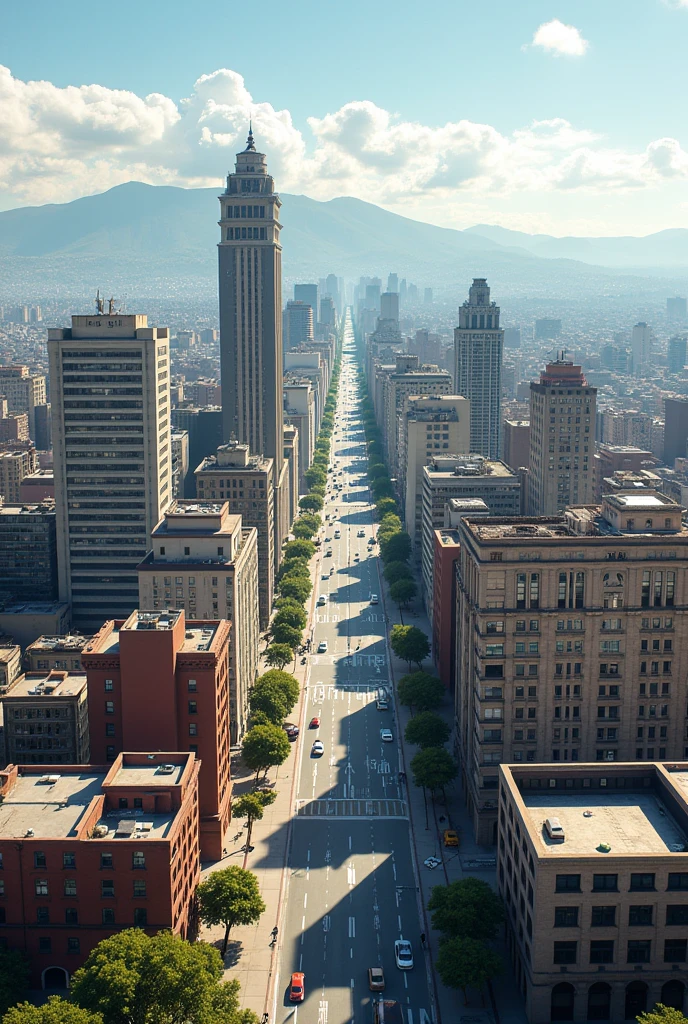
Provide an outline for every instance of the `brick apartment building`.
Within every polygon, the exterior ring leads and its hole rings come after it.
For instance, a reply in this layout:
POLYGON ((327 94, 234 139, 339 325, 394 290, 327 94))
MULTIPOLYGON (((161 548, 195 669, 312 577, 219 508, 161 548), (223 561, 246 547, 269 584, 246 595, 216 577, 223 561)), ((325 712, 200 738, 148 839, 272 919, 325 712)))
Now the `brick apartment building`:
POLYGON ((688 762, 669 764, 652 763, 513 765, 500 768, 499 807, 498 886, 507 908, 507 945, 531 1024, 565 1021, 630 1021, 659 1002, 683 1011, 686 1003, 686 979, 688 912, 688 762), (544 821, 557 817, 564 831, 564 841, 552 842, 544 821))
POLYGON ((200 876, 198 816, 198 763, 191 753, 122 753, 109 765, 45 766, 10 765, 0 773, 0 921, 7 946, 23 950, 30 960, 32 987, 67 988, 71 976, 98 942, 122 929, 138 926, 152 934, 164 928, 187 938, 195 937, 194 894, 200 876))
POLYGON ((186 621, 183 609, 151 612, 134 611, 127 620, 112 620, 104 624, 82 653, 82 664, 88 679, 88 700, 91 758, 94 763, 111 763, 122 750, 190 750, 201 760, 199 784, 200 841, 203 860, 220 860, 231 813, 229 680, 228 675, 228 651, 230 624, 225 621, 186 621))

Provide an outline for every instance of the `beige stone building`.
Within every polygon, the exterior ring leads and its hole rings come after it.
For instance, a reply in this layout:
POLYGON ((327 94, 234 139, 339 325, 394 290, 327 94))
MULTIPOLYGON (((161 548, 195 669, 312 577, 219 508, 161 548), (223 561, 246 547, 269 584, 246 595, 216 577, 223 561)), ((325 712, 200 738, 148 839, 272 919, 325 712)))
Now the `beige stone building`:
POLYGON ((14 450, 0 451, 0 495, 4 500, 6 504, 16 504, 20 502, 20 487, 23 479, 37 471, 38 467, 38 460, 36 450, 28 443, 21 447, 17 446, 14 450))
POLYGON ((659 1003, 685 1011, 688 910, 688 762, 673 763, 569 764, 501 767, 499 789, 498 886, 507 910, 507 948, 531 1024, 565 1021, 629 1021, 659 1003), (558 819, 564 838, 553 843, 547 830, 546 820, 558 819))
POLYGON ((595 490, 593 459, 595 448, 596 403, 597 389, 588 385, 580 367, 563 359, 558 359, 541 372, 540 381, 530 384, 530 439, 528 512, 533 515, 553 515, 570 505, 585 504, 594 500, 595 490))
POLYGON ((200 501, 227 502, 231 513, 240 515, 245 528, 255 527, 257 531, 258 581, 260 628, 265 629, 268 623, 272 607, 276 558, 276 537, 273 460, 250 455, 248 446, 233 441, 218 448, 216 456, 207 456, 195 471, 197 494, 200 501))
POLYGON ((389 374, 383 378, 382 415, 378 421, 381 427, 388 465, 392 477, 399 477, 401 436, 403 429, 403 412, 405 399, 410 396, 449 395, 454 391, 451 373, 432 365, 418 366, 418 357, 398 356, 395 372, 389 374))
POLYGON ((293 522, 297 514, 300 491, 300 486, 299 482, 301 473, 300 450, 300 434, 296 426, 285 422, 283 431, 284 435, 284 455, 288 468, 288 487, 289 493, 288 514, 289 526, 293 522))
POLYGON ((82 671, 81 654, 92 637, 80 635, 59 635, 57 636, 41 636, 27 647, 25 653, 25 660, 28 672, 49 671, 53 669, 64 670, 74 673, 82 671))
POLYGON ((5 763, 22 764, 88 764, 90 759, 87 694, 87 682, 85 674, 71 674, 65 671, 51 670, 50 672, 33 673, 19 676, 10 686, 6 693, 0 694, 0 704, 4 721, 3 730, 5 763))
POLYGON ((241 515, 230 514, 228 502, 175 501, 152 533, 150 552, 139 566, 139 604, 142 609, 185 609, 187 621, 228 619, 232 627, 229 644, 229 684, 231 735, 233 744, 241 739, 246 728, 249 690, 255 680, 258 660, 259 628, 257 530, 253 527, 243 529, 241 515))
POLYGON ((0 645, 0 693, 5 691, 21 673, 22 661, 20 646, 3 641, 0 645))
POLYGON ((137 565, 148 549, 148 537, 172 498, 169 339, 168 328, 149 327, 146 315, 102 314, 72 317, 72 328, 48 330, 51 384, 60 599, 72 605, 72 624, 85 631, 96 631, 107 618, 127 618, 138 601, 137 565))
POLYGON ((454 395, 406 396, 402 407, 400 428, 399 476, 398 487, 404 498, 405 526, 415 546, 420 547, 422 511, 422 469, 438 454, 467 454, 470 449, 470 404, 466 398, 454 395))
POLYGON ((36 441, 36 424, 35 411, 36 407, 45 405, 47 401, 46 392, 46 379, 44 375, 32 375, 28 366, 24 365, 0 366, 0 395, 6 396, 9 413, 26 413, 28 418, 28 425, 31 438, 36 441))
POLYGON ((682 526, 682 508, 660 493, 646 490, 605 496, 601 506, 574 506, 558 517, 464 519, 460 522, 461 546, 457 583, 456 743, 469 810, 479 842, 493 843, 496 837, 498 769, 499 763, 606 762, 688 757, 685 719, 688 648, 684 610, 687 601, 688 531, 682 526))

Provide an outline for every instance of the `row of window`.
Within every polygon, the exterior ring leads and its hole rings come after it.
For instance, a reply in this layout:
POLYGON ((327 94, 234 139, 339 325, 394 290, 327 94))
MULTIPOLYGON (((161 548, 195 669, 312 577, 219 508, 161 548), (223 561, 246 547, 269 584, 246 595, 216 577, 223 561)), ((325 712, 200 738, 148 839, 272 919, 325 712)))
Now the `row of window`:
MULTIPOLYGON (((589 948, 589 964, 606 964, 614 962, 614 940, 591 940, 589 948)), ((626 962, 630 964, 650 963, 652 942, 648 940, 642 940, 628 940, 626 952, 626 962)), ((578 957, 578 941, 555 941, 553 945, 553 964, 576 964, 578 957)), ((681 963, 686 961, 687 939, 666 939, 664 945, 663 959, 665 963, 681 963)))
MULTIPOLYGON (((147 908, 135 907, 133 917, 133 926, 144 928, 148 925, 147 908)), ((102 910, 101 920, 103 925, 115 925, 115 913, 113 908, 106 908, 102 910)), ((39 937, 39 953, 53 953, 52 937, 39 937)), ((67 953, 80 954, 80 939, 76 937, 67 937, 67 953)), ((0 907, 0 924, 6 924, 5 907, 0 907)), ((66 921, 67 925, 78 923, 73 921, 66 921)), ((129 922, 120 921, 121 926, 129 922)))
MULTIPOLYGON (((655 873, 631 873, 628 891, 656 891, 655 878, 655 873)), ((581 874, 556 874, 555 892, 581 892, 581 874)), ((594 874, 591 892, 605 891, 618 891, 618 874, 594 874)), ((676 872, 668 874, 666 891, 688 891, 688 873, 676 872)))
POLYGON ((232 228, 234 227, 227 228, 226 235, 227 240, 253 239, 258 240, 265 240, 267 236, 265 227, 258 227, 250 227, 232 228))
MULTIPOLYGON (((617 927, 617 906, 592 906, 590 927, 617 927)), ((628 923, 629 927, 650 926, 654 925, 654 907, 650 905, 631 905, 628 909, 628 923)), ((571 907, 555 907, 554 927, 579 927, 579 906, 571 907)), ((667 905, 665 909, 665 926, 688 926, 688 904, 667 905)))

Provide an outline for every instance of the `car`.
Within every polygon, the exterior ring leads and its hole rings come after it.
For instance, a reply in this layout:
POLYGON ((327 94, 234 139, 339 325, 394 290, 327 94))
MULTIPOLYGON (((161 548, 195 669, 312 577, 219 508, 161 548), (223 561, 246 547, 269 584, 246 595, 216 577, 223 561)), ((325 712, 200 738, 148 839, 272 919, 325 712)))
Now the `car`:
POLYGON ((324 752, 324 745, 322 741, 316 740, 313 744, 311 750, 311 756, 316 757, 322 756, 324 752))
POLYGON ((551 841, 556 842, 565 842, 565 832, 563 827, 559 818, 555 817, 547 817, 544 823, 547 834, 551 841))
POLYGON ((389 706, 387 700, 383 698, 376 700, 376 706, 377 710, 382 711, 387 711, 389 706))
POLYGON ((320 725, 320 717, 318 716, 314 716, 311 720, 309 724, 309 728, 318 728, 320 725))
POLYGON ((318 606, 322 606, 326 604, 327 600, 326 596, 323 594, 321 594, 317 601, 318 606))
POLYGON ((412 947, 410 942, 405 939, 401 938, 396 940, 394 944, 396 965, 400 969, 404 970, 413 968, 414 964, 412 947))
POLYGON ((371 593, 370 598, 370 604, 373 605, 377 605, 379 602, 379 598, 377 594, 373 593, 371 593))
POLYGON ((326 543, 330 543, 332 541, 332 537, 330 536, 326 536, 324 539, 326 543))
POLYGON ((360 555, 357 551, 354 555, 354 561, 359 561, 360 559, 360 555))
POLYGON ((366 536, 365 535, 365 531, 363 529, 359 529, 357 533, 358 538, 366 536))
POLYGON ((293 741, 297 739, 299 735, 299 729, 297 726, 289 724, 284 726, 287 736, 290 741, 293 741))
POLYGON ((321 579, 324 580, 328 580, 330 574, 328 573, 324 573, 321 575, 321 579))
POLYGON ((339 529, 337 529, 334 534, 335 539, 340 539, 341 535, 341 533, 339 529))
POLYGON ((393 742, 393 735, 391 730, 387 728, 380 729, 380 739, 384 742, 393 742))
POLYGON ((326 653, 328 649, 328 644, 326 640, 321 640, 318 646, 318 653, 326 653))
POLYGON ((443 841, 445 847, 460 847, 459 838, 457 830, 445 829, 443 833, 443 841))
POLYGON ((332 548, 328 548, 325 553, 325 557, 332 557, 333 553, 333 549, 332 548))
POLYGON ((303 972, 294 972, 291 976, 290 991, 289 998, 291 1002, 303 1002, 305 995, 305 977, 303 972))
POLYGON ((369 989, 372 991, 383 991, 385 987, 384 973, 381 967, 372 967, 368 969, 368 977, 369 989))

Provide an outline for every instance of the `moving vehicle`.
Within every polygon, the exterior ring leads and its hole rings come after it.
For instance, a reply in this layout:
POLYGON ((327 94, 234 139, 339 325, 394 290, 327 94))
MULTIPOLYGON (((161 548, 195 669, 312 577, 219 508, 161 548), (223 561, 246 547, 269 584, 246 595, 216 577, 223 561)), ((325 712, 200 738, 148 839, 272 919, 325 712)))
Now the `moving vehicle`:
POLYGON ((291 974, 290 993, 289 998, 291 1002, 303 1002, 305 995, 305 977, 303 972, 295 972, 291 974))
POLYGON ((324 580, 328 580, 330 574, 328 573, 324 573, 321 575, 321 579, 324 580))
POLYGON ((445 829, 443 833, 443 841, 445 847, 459 847, 459 837, 456 830, 445 829))
POLYGON ((370 598, 370 604, 372 605, 376 605, 379 603, 379 599, 377 594, 373 593, 371 593, 370 598))
POLYGON ((560 820, 556 817, 552 817, 550 818, 546 818, 544 824, 548 837, 554 842, 565 842, 565 832, 560 820))
POLYGON ((309 728, 318 728, 320 725, 320 717, 318 716, 314 716, 311 720, 309 724, 309 728))
POLYGON ((318 648, 318 653, 326 653, 328 649, 328 644, 326 640, 323 640, 319 643, 318 648))
POLYGON ((382 968, 378 967, 372 967, 368 969, 368 977, 369 989, 372 991, 380 991, 384 990, 385 986, 384 974, 382 968))
POLYGON ((327 600, 325 595, 321 594, 317 601, 318 606, 322 606, 325 605, 327 600))
POLYGON ((341 533, 339 529, 337 529, 336 531, 335 529, 334 538, 336 539, 340 539, 341 535, 341 533))
POLYGON ((412 947, 410 942, 405 939, 402 938, 395 940, 394 946, 396 966, 401 970, 412 969, 414 965, 412 947))
POLYGON ((365 532, 363 529, 359 529, 357 533, 358 538, 359 537, 363 537, 365 536, 365 532))
POLYGON ((316 740, 312 746, 311 752, 311 756, 316 757, 322 756, 324 752, 324 745, 322 741, 316 740))
POLYGON ((388 710, 388 702, 385 698, 376 700, 376 708, 380 711, 384 711, 388 710))
POLYGON ((328 548, 325 553, 325 557, 332 557, 333 553, 333 549, 332 548, 328 548))
POLYGON ((357 551, 354 556, 354 561, 359 561, 360 559, 360 555, 357 551))
POLYGON ((380 739, 384 742, 393 742, 393 735, 391 730, 387 728, 380 729, 380 739))

